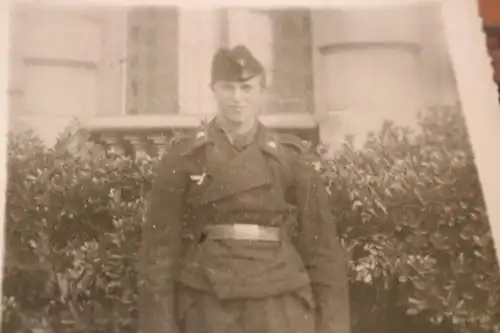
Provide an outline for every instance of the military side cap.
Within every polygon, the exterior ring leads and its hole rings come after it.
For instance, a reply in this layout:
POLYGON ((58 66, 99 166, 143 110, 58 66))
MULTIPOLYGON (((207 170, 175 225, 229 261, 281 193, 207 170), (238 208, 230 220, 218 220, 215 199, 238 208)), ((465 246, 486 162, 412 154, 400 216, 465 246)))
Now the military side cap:
POLYGON ((217 81, 244 82, 260 75, 264 74, 264 69, 260 62, 258 61, 246 47, 242 45, 238 45, 231 49, 225 48, 219 49, 213 58, 211 72, 211 82, 214 83, 217 81))

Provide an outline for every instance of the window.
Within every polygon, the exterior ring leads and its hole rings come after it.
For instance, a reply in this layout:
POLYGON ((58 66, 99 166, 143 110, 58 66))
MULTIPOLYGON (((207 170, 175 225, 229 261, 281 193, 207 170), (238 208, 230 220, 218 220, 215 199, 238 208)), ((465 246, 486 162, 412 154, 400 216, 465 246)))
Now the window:
POLYGON ((177 100, 178 90, 177 39, 177 9, 168 7, 151 7, 147 8, 136 8, 130 11, 127 16, 126 52, 125 89, 125 114, 130 115, 135 115, 175 113, 178 111, 177 100))
POLYGON ((211 58, 221 44, 220 9, 183 9, 163 7, 150 7, 146 8, 137 8, 130 11, 127 17, 126 56, 125 83, 125 115, 172 114, 201 114, 212 113, 215 107, 209 86, 210 68, 211 58))

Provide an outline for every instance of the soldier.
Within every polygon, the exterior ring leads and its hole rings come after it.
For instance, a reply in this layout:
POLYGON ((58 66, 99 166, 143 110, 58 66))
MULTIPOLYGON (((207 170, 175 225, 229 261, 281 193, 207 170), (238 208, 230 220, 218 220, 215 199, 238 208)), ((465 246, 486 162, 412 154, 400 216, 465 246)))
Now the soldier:
POLYGON ((177 138, 169 144, 159 166, 150 196, 141 252, 141 332, 149 333, 349 333, 350 329, 346 259, 337 237, 336 225, 329 206, 329 200, 321 177, 310 162, 310 153, 297 136, 278 134, 268 129, 256 119, 261 108, 266 79, 263 67, 243 45, 231 49, 220 49, 212 59, 211 86, 219 108, 216 117, 191 136, 177 138))

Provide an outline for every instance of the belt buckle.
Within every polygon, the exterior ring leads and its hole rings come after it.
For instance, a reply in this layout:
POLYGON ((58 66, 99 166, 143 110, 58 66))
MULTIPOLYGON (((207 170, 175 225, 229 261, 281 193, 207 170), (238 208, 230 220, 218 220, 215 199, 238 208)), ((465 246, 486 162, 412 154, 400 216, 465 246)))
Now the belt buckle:
POLYGON ((235 224, 233 227, 233 231, 236 238, 251 239, 255 239, 255 240, 259 239, 260 235, 260 227, 259 225, 251 224, 235 224))

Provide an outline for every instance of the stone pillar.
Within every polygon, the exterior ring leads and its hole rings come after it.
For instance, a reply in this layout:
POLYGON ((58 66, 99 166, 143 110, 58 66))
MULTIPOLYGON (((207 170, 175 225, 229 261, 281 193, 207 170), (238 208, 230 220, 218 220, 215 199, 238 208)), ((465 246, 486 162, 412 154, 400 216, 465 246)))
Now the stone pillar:
POLYGON ((422 48, 422 41, 420 25, 420 9, 415 6, 372 7, 368 5, 344 9, 320 10, 312 10, 313 61, 314 65, 315 111, 320 125, 321 141, 332 144, 339 143, 346 134, 361 136, 374 129, 378 129, 384 119, 406 122, 411 121, 422 106, 422 96, 419 55, 422 48))
POLYGON ((74 118, 82 119, 94 115, 99 107, 100 95, 105 93, 101 88, 99 83, 102 54, 101 42, 103 22, 102 18, 97 12, 87 9, 77 8, 36 6, 27 5, 20 8, 13 13, 13 20, 17 21, 16 26, 22 27, 12 45, 15 50, 17 66, 13 67, 12 82, 16 82, 18 91, 22 94, 22 99, 11 113, 11 124, 19 128, 29 128, 35 130, 48 145, 52 145, 74 118))
POLYGON ((210 67, 212 58, 216 51, 222 43, 222 37, 221 28, 223 24, 222 15, 222 9, 207 9, 179 8, 178 13, 179 45, 178 49, 179 69, 179 113, 183 115, 206 115, 215 113, 215 106, 210 87, 210 67))

